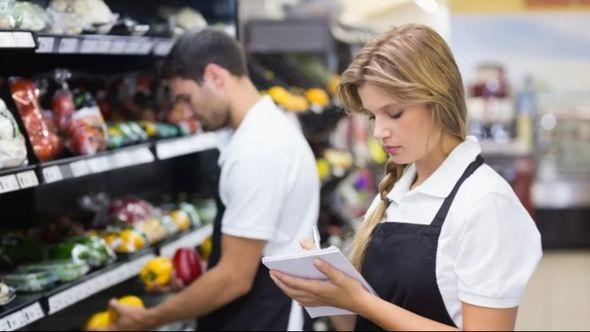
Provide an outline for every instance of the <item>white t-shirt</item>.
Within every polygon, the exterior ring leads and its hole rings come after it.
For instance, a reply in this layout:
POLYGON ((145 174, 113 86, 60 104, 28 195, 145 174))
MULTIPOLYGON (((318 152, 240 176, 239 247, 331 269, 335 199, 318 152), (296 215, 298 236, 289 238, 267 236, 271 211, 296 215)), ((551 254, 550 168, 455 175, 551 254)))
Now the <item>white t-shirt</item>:
MULTIPOLYGON (((299 240, 305 237, 311 238, 313 226, 317 223, 319 213, 320 191, 320 183, 314 156, 307 142, 301 133, 276 106, 270 97, 265 96, 251 108, 237 129, 220 141, 220 152, 219 163, 221 170, 219 186, 221 199, 226 208, 222 221, 222 233, 227 235, 268 241, 262 255, 277 255, 300 251, 299 240)), ((298 330, 302 328, 301 308, 294 304, 291 313, 289 328, 298 330)))
MULTIPOLYGON (((458 191, 441 230, 438 246, 436 265, 437 283, 449 315, 458 327, 462 328, 461 302, 483 307, 498 308, 509 308, 518 306, 526 286, 542 255, 540 235, 533 220, 524 208, 508 183, 488 165, 484 164, 466 179, 458 191)), ((388 195, 392 201, 382 222, 398 222, 418 224, 430 224, 444 201, 469 164, 475 160, 482 150, 476 138, 471 136, 454 149, 439 168, 422 184, 409 191, 416 174, 415 164, 410 165, 388 195)), ((368 212, 375 208, 380 199, 377 195, 368 212)))

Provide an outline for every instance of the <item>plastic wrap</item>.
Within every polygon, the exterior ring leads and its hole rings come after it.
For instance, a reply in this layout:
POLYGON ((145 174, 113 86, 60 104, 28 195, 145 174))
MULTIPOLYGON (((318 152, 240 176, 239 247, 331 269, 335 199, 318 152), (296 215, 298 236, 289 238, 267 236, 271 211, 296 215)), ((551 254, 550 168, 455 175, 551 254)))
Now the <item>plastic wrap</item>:
POLYGON ((43 117, 41 108, 39 102, 39 91, 36 86, 31 80, 20 78, 12 78, 9 83, 12 96, 31 142, 35 154, 40 161, 47 161, 52 159, 59 153, 61 144, 58 136, 52 129, 52 125, 43 117))
POLYGON ((89 155, 94 154, 107 148, 107 132, 106 125, 98 107, 86 107, 76 111, 72 114, 71 119, 67 127, 67 137, 66 146, 68 150, 77 155, 89 155))
POLYGON ((6 107, 4 101, 0 100, 0 169, 16 167, 27 163, 27 152, 24 138, 18 127, 17 123, 12 115, 6 107))

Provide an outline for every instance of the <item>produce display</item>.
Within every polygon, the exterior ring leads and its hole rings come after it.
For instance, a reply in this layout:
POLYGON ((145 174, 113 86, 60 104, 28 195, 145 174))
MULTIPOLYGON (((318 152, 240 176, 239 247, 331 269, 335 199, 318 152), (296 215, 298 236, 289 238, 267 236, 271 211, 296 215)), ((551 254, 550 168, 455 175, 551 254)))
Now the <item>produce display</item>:
POLYGON ((0 170, 3 169, 15 167, 25 164, 27 160, 27 152, 24 138, 14 118, 10 112, 6 107, 5 103, 0 98, 0 170))
POLYGON ((189 285, 195 280, 203 274, 203 270, 200 256, 196 250, 192 248, 180 248, 176 250, 173 259, 173 264, 176 277, 182 281, 184 285, 189 285))
MULTIPOLYGON (((92 315, 85 325, 84 329, 88 331, 95 330, 103 330, 107 329, 110 325, 115 323, 118 319, 118 315, 113 309, 109 309, 92 315)), ((143 301, 139 297, 135 296, 125 296, 116 300, 120 303, 131 306, 144 307, 143 301)))
POLYGON ((3 283, 0 283, 0 306, 3 306, 9 303, 16 298, 16 291, 12 288, 3 283))
POLYGON ((173 270, 175 277, 182 281, 183 285, 189 285, 200 276, 203 272, 202 262, 200 256, 196 250, 192 248, 178 248, 172 259, 165 257, 156 257, 147 262, 142 268, 140 274, 140 278, 148 290, 160 286, 167 286, 171 281, 173 270))
POLYGON ((172 275, 173 267, 172 262, 169 258, 165 257, 159 257, 152 259, 143 266, 140 272, 140 277, 143 282, 148 289, 151 289, 158 286, 164 286, 169 284, 172 275))

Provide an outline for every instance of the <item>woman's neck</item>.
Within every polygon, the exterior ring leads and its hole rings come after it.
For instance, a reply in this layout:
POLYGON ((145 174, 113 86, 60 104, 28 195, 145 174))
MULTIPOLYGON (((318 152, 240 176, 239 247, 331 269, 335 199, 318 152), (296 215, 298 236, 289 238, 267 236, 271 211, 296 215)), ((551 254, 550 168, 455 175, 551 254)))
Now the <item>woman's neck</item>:
POLYGON ((452 137, 444 138, 440 148, 434 148, 427 156, 420 160, 415 162, 417 173, 417 175, 412 184, 410 189, 413 189, 421 184, 427 180, 441 165, 452 150, 462 142, 456 138, 452 137))

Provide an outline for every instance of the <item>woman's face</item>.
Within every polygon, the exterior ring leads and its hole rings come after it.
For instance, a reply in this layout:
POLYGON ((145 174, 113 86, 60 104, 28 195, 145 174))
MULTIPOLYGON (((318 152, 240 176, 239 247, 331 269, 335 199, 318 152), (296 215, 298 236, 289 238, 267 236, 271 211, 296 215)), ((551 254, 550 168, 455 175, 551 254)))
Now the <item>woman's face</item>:
POLYGON ((414 163, 423 159, 431 153, 440 136, 435 132, 430 111, 425 105, 401 105, 382 89, 366 82, 357 89, 364 108, 374 121, 374 137, 379 140, 390 156, 391 160, 397 164, 405 164, 414 163))

